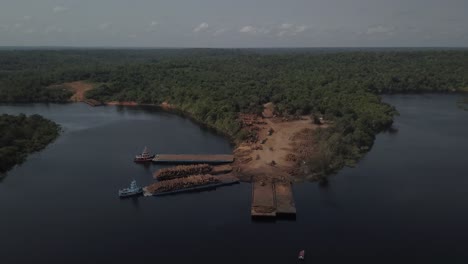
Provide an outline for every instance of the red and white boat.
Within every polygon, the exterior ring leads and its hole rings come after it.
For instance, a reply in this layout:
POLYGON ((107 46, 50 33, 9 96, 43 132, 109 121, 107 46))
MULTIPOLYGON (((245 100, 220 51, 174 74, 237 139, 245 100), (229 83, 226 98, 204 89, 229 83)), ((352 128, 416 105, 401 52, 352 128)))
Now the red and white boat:
POLYGON ((156 156, 154 155, 150 155, 148 152, 147 148, 145 147, 142 153, 143 154, 137 155, 135 157, 134 162, 148 162, 152 161, 152 159, 156 156))
POLYGON ((305 250, 301 250, 299 253, 298 259, 303 260, 305 259, 305 250))

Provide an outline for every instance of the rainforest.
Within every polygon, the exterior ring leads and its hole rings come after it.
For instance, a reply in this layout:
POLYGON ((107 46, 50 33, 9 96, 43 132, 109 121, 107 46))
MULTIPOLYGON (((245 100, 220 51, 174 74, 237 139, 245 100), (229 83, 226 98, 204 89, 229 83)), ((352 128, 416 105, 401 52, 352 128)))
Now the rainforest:
MULTIPOLYGON (((315 174, 325 175, 332 174, 344 166, 353 166, 372 146, 376 134, 390 128, 397 111, 381 100, 380 95, 398 93, 448 93, 468 91, 468 51, 464 49, 445 50, 390 49, 346 50, 322 49, 160 49, 112 50, 81 49, 77 50, 10 50, 0 51, 0 102, 67 102, 73 93, 59 85, 63 83, 82 80, 92 83, 94 88, 86 92, 85 97, 103 102, 113 101, 160 105, 166 103, 230 137, 235 144, 249 138, 249 132, 243 129, 238 114, 260 114, 263 110, 263 105, 270 102, 275 105, 275 115, 292 118, 305 115, 322 118, 330 125, 313 131, 315 153, 306 161, 315 174)), ((57 132, 52 126, 48 126, 52 136, 57 132)))

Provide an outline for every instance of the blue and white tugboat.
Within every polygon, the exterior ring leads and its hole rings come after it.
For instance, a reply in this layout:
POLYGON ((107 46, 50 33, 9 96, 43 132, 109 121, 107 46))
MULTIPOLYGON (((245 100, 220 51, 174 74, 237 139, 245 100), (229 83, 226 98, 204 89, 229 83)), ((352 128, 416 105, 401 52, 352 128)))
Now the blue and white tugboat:
POLYGON ((136 181, 134 180, 133 180, 129 188, 120 189, 119 192, 119 196, 122 198, 137 195, 141 194, 143 191, 143 189, 137 185, 136 181))

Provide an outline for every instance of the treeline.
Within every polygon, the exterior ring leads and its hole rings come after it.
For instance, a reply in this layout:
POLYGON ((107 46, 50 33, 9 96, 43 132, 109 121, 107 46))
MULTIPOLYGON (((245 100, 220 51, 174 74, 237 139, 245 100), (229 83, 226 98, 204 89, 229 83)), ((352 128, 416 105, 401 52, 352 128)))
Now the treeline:
POLYGON ((26 158, 28 154, 42 149, 55 139, 59 134, 60 129, 57 124, 38 115, 26 116, 22 114, 15 116, 4 114, 0 116, 0 174, 5 172, 13 167, 14 165, 22 163, 26 158))
POLYGON ((60 100, 67 96, 63 91, 55 91, 51 94, 41 94, 48 85, 65 81, 90 80, 103 85, 87 93, 87 97, 103 101, 135 101, 141 103, 159 104, 167 102, 188 113, 198 120, 219 130, 240 141, 245 134, 241 132, 237 117, 239 112, 260 113, 265 102, 274 102, 280 115, 304 115, 311 114, 323 116, 333 124, 329 129, 317 131, 319 153, 310 162, 316 173, 330 173, 346 164, 350 165, 371 147, 376 133, 391 125, 396 110, 386 104, 382 103, 378 94, 384 93, 445 92, 468 90, 468 50, 381 50, 353 51, 341 50, 336 51, 292 50, 244 50, 191 49, 185 50, 94 50, 15 52, 13 56, 7 52, 0 52, 0 74, 0 85, 0 101, 19 100, 31 97, 35 94, 49 96, 51 100, 60 100), (12 81, 29 80, 32 85, 27 88, 21 84, 14 87, 22 92, 11 98, 11 91, 1 82, 6 79, 12 81))

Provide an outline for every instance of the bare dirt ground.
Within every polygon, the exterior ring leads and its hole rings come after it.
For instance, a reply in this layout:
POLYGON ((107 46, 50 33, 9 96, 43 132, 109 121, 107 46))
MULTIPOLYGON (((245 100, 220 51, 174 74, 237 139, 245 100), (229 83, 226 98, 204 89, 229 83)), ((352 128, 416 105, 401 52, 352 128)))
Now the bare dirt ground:
MULTIPOLYGON (((85 99, 85 95, 86 91, 93 89, 93 85, 94 84, 83 81, 76 81, 74 82, 64 83, 60 85, 73 92, 74 93, 70 99, 71 101, 78 102, 83 102, 85 99)), ((52 89, 55 86, 51 86, 52 89)))
POLYGON ((280 118, 266 118, 258 117, 250 124, 250 129, 257 132, 257 139, 242 143, 234 152, 235 158, 234 168, 237 172, 242 180, 247 181, 270 181, 274 180, 287 181, 294 181, 293 176, 295 169, 304 157, 313 151, 311 132, 319 126, 313 124, 311 118, 307 116, 303 116, 299 120, 285 121, 280 118))

